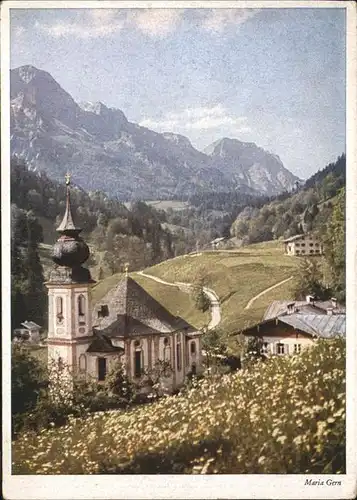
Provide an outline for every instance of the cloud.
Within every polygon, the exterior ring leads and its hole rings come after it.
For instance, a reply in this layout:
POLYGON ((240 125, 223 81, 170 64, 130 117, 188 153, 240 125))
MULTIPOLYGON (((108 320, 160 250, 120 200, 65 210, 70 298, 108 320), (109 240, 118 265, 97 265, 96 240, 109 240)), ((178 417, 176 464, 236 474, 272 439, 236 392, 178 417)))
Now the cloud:
POLYGON ((111 36, 121 30, 124 26, 124 21, 119 14, 118 9, 90 9, 86 10, 83 10, 83 19, 77 20, 65 21, 49 24, 35 23, 35 27, 43 31, 52 37, 56 38, 72 36, 79 39, 103 38, 111 36))
POLYGON ((18 37, 22 37, 26 32, 26 28, 24 26, 18 25, 20 26, 15 27, 13 33, 14 35, 18 37))
MULTIPOLYGON (((48 23, 35 22, 35 27, 55 38, 67 37, 71 36, 80 39, 104 38, 112 36, 125 28, 139 31, 148 37, 157 38, 164 38, 176 30, 183 18, 185 12, 190 13, 190 9, 164 8, 166 9, 154 8, 146 9, 140 8, 136 9, 106 8, 83 9, 78 19, 78 14, 70 20, 48 23)), ((200 29, 213 34, 221 34, 229 25, 240 25, 257 13, 259 9, 242 9, 238 8, 226 9, 212 9, 203 8, 195 9, 196 15, 194 25, 200 29)), ((187 19, 190 23, 192 19, 188 15, 187 19)), ((66 14, 70 14, 69 8, 66 14)))
POLYGON ((183 14, 183 9, 158 9, 137 9, 129 14, 127 20, 132 23, 135 27, 143 33, 151 37, 164 37, 175 30, 183 14))
POLYGON ((201 26, 207 32, 219 34, 223 32, 229 25, 233 25, 238 26, 244 23, 249 19, 255 16, 259 11, 259 9, 249 9, 233 8, 231 9, 202 9, 201 26))
POLYGON ((170 33, 175 30, 177 25, 181 18, 183 10, 176 9, 87 9, 83 11, 83 19, 75 19, 67 21, 62 21, 49 24, 35 23, 36 28, 41 30, 55 38, 71 36, 81 39, 102 38, 108 37, 120 31, 124 28, 135 29, 140 31, 148 36, 161 38, 166 36, 170 33))
POLYGON ((139 123, 142 126, 156 130, 160 132, 170 131, 175 132, 181 132, 217 130, 231 130, 233 134, 248 132, 250 131, 246 117, 240 116, 236 116, 220 104, 209 107, 204 107, 188 108, 180 112, 169 112, 160 120, 155 120, 150 118, 146 118, 139 123))

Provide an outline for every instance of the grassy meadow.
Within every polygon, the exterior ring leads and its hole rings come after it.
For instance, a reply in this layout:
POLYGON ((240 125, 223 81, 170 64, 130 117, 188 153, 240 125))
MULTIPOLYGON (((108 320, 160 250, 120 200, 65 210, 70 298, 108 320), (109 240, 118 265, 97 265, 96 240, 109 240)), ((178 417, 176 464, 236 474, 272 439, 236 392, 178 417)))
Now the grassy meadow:
POLYGON ((282 242, 272 241, 247 246, 237 250, 220 250, 182 256, 163 262, 155 266, 148 268, 145 272, 161 278, 170 282, 176 281, 193 282, 203 277, 206 285, 214 290, 220 298, 222 313, 222 320, 220 327, 225 329, 228 333, 233 332, 245 327, 249 323, 254 323, 260 320, 265 310, 272 301, 292 298, 294 279, 268 292, 255 301, 249 310, 244 310, 249 300, 267 288, 294 275, 300 258, 284 255, 282 242))
POLYGON ((185 201, 175 200, 156 200, 154 201, 148 201, 144 202, 148 205, 149 205, 158 210, 164 210, 171 209, 175 211, 176 210, 181 210, 188 209, 190 206, 189 202, 185 201))
POLYGON ((306 473, 323 474, 345 474, 345 343, 342 338, 329 341, 319 340, 314 346, 295 356, 273 358, 232 374, 204 379, 182 394, 161 399, 157 402, 125 411, 98 412, 85 418, 71 419, 67 425, 42 431, 38 434, 26 431, 12 444, 12 474, 171 474, 175 473, 198 474, 306 473))

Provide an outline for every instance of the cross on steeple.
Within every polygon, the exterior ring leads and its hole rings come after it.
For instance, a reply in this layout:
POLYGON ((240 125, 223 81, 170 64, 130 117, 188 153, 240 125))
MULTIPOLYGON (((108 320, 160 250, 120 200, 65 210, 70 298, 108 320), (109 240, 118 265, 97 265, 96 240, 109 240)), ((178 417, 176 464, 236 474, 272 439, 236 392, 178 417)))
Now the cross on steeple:
POLYGON ((67 186, 71 185, 70 184, 71 175, 67 172, 65 175, 65 181, 67 186))

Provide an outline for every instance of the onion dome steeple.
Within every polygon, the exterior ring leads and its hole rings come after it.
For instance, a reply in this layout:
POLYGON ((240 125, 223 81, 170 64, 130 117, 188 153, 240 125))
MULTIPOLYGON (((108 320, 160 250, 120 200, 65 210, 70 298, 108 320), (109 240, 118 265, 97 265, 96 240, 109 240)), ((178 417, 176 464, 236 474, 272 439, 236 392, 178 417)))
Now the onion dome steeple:
POLYGON ((89 270, 81 266, 88 258, 90 254, 88 246, 79 235, 82 229, 76 226, 72 213, 70 195, 70 176, 66 173, 66 210, 62 221, 57 230, 60 234, 58 239, 53 248, 52 255, 52 260, 64 270, 62 271, 58 270, 51 273, 50 280, 59 280, 65 279, 66 282, 70 281, 75 282, 84 282, 93 281, 90 276, 89 270))
POLYGON ((75 232, 78 234, 83 230, 80 228, 75 226, 72 214, 70 200, 70 174, 67 173, 65 176, 66 186, 66 210, 63 219, 61 223, 56 230, 63 233, 67 232, 71 232, 71 233, 75 232))

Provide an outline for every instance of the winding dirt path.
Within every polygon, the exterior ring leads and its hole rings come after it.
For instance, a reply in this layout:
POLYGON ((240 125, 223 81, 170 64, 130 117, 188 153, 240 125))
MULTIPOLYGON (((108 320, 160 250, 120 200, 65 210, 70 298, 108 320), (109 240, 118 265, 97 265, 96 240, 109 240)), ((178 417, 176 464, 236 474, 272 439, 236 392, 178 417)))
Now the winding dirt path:
MULTIPOLYGON (((221 310, 218 296, 215 291, 206 287, 203 287, 203 291, 209 299, 211 304, 210 309, 211 317, 211 321, 207 327, 208 331, 214 328, 221 322, 221 310)), ((138 271, 137 274, 153 280, 159 283, 169 286, 177 287, 178 288, 186 293, 190 292, 193 285, 191 283, 179 282, 168 282, 161 279, 155 276, 144 273, 144 271, 138 271)))
POLYGON ((290 276, 290 277, 268 288, 264 290, 251 299, 245 307, 245 310, 250 309, 253 303, 259 298, 263 295, 276 288, 293 279, 293 276, 290 276))

